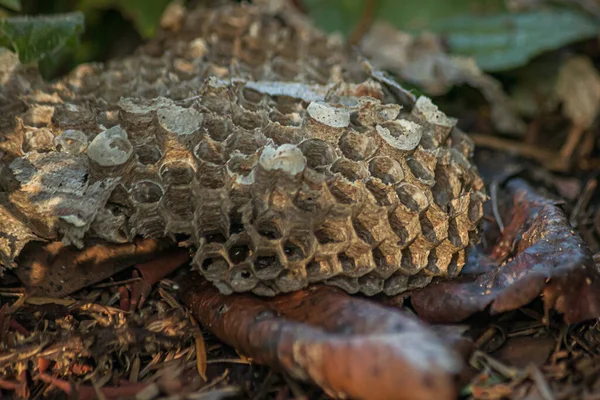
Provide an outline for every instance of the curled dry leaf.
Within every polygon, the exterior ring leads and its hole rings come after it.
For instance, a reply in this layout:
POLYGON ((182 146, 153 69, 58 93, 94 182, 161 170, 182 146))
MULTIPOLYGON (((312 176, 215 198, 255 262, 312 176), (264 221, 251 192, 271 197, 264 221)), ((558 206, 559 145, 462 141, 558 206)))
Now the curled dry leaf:
POLYGON ((425 289, 411 293, 411 301, 419 316, 430 321, 443 322, 460 321, 489 306, 491 313, 499 313, 520 308, 541 295, 547 312, 553 309, 564 315, 564 319, 568 324, 598 317, 600 313, 600 272, 584 242, 571 228, 563 211, 550 201, 535 193, 525 181, 517 178, 507 182, 502 192, 504 197, 499 199, 501 206, 500 214, 505 226, 502 235, 498 235, 496 226, 486 228, 486 239, 496 244, 488 249, 477 248, 472 254, 459 279, 431 284, 425 289))
POLYGON ((222 295, 214 286, 198 277, 189 280, 182 292, 183 299, 203 325, 219 338, 258 362, 282 369, 296 378, 315 382, 335 397, 382 399, 451 399, 457 396, 457 379, 463 368, 462 358, 433 331, 414 318, 372 302, 352 297, 333 287, 319 286, 269 299, 261 299, 247 294, 222 295))
POLYGON ((76 249, 72 246, 66 246, 59 242, 54 242, 47 244, 40 242, 30 242, 19 261, 19 268, 13 270, 27 288, 29 295, 55 297, 61 297, 103 280, 134 264, 148 261, 154 258, 168 246, 165 242, 159 242, 153 239, 144 239, 127 244, 114 244, 102 242, 91 243, 83 250, 76 249))
POLYGON ((497 130, 507 133, 516 134, 524 133, 526 126, 524 122, 518 115, 501 85, 497 80, 481 71, 473 58, 454 56, 446 53, 439 36, 427 33, 417 37, 405 32, 401 32, 391 25, 384 22, 377 22, 363 38, 360 48, 363 53, 368 56, 376 67, 391 71, 405 81, 417 85, 423 89, 430 95, 440 95, 444 94, 455 85, 467 84, 480 91, 491 106, 492 120, 497 130))

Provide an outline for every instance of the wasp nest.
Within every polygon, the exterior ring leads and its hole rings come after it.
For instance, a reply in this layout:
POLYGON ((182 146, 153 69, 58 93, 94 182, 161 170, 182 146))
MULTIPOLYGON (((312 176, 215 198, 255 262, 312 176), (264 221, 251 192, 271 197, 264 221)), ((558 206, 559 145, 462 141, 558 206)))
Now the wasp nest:
POLYGON ((186 18, 133 56, 104 65, 83 65, 58 82, 45 83, 16 61, 10 53, 2 53, 2 129, 6 139, 0 153, 0 173, 11 177, 0 181, 3 192, 0 198, 0 261, 10 267, 26 241, 57 238, 81 247, 87 238, 97 237, 115 242, 130 242, 135 236, 165 237, 184 242, 194 250, 193 266, 224 293, 251 291, 262 296, 301 289, 314 282, 326 282, 353 293, 394 295, 408 289, 422 287, 436 277, 455 277, 465 263, 468 249, 478 236, 478 226, 482 216, 483 184, 471 162, 472 144, 430 100, 422 96, 405 108, 397 103, 387 80, 380 84, 345 52, 342 41, 316 31, 289 10, 267 11, 257 6, 234 5, 188 13, 186 18))

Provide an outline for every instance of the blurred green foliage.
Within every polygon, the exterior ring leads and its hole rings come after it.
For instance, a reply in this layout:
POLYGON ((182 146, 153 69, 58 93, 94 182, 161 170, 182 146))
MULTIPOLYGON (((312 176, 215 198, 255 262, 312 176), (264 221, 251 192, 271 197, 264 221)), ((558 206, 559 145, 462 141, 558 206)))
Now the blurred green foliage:
MULTIPOLYGON (((486 71, 501 71, 522 66, 541 53, 578 41, 591 38, 598 34, 598 21, 581 10, 553 4, 523 12, 509 12, 504 0, 377 0, 374 19, 390 22, 399 29, 413 33, 429 31, 442 35, 451 53, 474 57, 480 67, 486 71)), ((79 63, 96 60, 100 61, 130 53, 141 41, 154 35, 162 14, 170 0, 0 0, 0 44, 17 52, 23 62, 39 61, 42 72, 47 78, 63 73, 79 63)), ((325 30, 349 34, 359 21, 369 0, 303 0, 302 4, 316 24, 325 30)))
POLYGON ((90 61, 101 61, 131 52, 142 40, 153 36, 159 23, 162 13, 171 0, 55 0, 51 1, 39 0, 0 0, 0 46, 6 47, 18 53, 22 63, 38 62, 43 75, 49 78, 63 73, 80 63, 90 61))
MULTIPOLYGON (((578 41, 591 38, 598 34, 600 25, 594 18, 577 9, 555 5, 548 5, 527 11, 511 12, 506 8, 504 0, 454 0, 450 1, 428 0, 378 0, 375 19, 389 22, 400 29, 412 33, 430 31, 442 35, 448 44, 451 53, 474 57, 481 68, 486 71, 501 71, 525 65, 528 61, 542 53, 578 41)), ((322 28, 330 32, 337 31, 347 35, 359 21, 369 0, 303 0, 312 19, 322 28)))

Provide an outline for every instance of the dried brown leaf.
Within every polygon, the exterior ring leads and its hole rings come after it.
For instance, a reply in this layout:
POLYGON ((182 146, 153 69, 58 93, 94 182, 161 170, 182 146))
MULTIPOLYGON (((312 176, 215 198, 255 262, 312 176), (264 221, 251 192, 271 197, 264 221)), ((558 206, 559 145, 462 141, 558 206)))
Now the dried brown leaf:
POLYGON ((19 262, 19 268, 15 268, 15 273, 28 289, 28 294, 42 297, 61 297, 103 280, 136 263, 147 261, 157 256, 167 245, 152 239, 145 239, 128 244, 111 244, 99 242, 91 244, 83 250, 78 250, 72 247, 65 246, 58 242, 47 244, 36 242, 29 244, 19 262))
POLYGON ((223 341, 240 350, 257 362, 283 369, 294 377, 315 382, 333 396, 378 399, 390 398, 405 399, 451 399, 457 396, 456 378, 463 368, 461 357, 447 345, 431 330, 414 318, 368 301, 349 296, 338 289, 326 286, 316 286, 309 289, 268 299, 260 299, 246 294, 222 295, 212 284, 195 277, 183 291, 183 299, 203 325, 223 341))

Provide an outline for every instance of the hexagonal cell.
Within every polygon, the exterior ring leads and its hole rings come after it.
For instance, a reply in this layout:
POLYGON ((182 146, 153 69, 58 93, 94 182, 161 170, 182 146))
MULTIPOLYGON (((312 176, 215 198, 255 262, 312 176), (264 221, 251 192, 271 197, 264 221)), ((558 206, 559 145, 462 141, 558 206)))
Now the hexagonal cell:
POLYGON ((262 93, 251 88, 243 86, 238 94, 238 102, 245 108, 251 110, 255 110, 259 108, 261 103, 263 102, 264 96, 262 93))
POLYGON ((429 206, 429 201, 426 196, 424 192, 416 186, 412 184, 406 183, 401 183, 397 188, 396 192, 400 201, 407 207, 412 211, 419 212, 419 213, 425 211, 429 206))
POLYGON ((193 196, 190 186, 183 186, 172 186, 168 187, 163 197, 162 206, 165 212, 170 216, 180 220, 186 219, 192 224, 196 205, 194 201, 189 201, 193 196))
POLYGON ((263 127, 269 122, 264 113, 244 110, 242 107, 235 105, 234 108, 232 118, 233 123, 238 126, 247 130, 252 130, 263 127))
POLYGON ((284 254, 288 262, 299 262, 311 258, 315 251, 316 243, 314 235, 310 231, 300 230, 293 230, 287 239, 282 244, 284 254))
POLYGON ((436 181, 432 188, 433 201, 444 210, 447 210, 452 201, 461 193, 462 185, 459 178, 448 170, 448 166, 437 166, 435 173, 435 179, 436 181))
POLYGON ((393 231, 399 238, 397 245, 401 247, 405 247, 412 243, 416 237, 420 234, 419 214, 412 212, 405 206, 403 204, 399 204, 388 216, 389 223, 393 231))
POLYGON ((434 173, 428 169, 425 165, 414 158, 407 158, 406 162, 410 170, 414 177, 418 179, 419 181, 428 185, 433 185, 435 181, 434 178, 434 173))
POLYGON ((301 210, 306 212, 315 213, 320 211, 331 205, 330 204, 325 197, 322 189, 320 190, 312 190, 305 187, 301 187, 293 198, 293 202, 296 207, 301 210))
POLYGON ((204 240, 208 243, 212 243, 225 244, 227 240, 227 237, 221 232, 214 230, 216 231, 213 231, 205 232, 202 236, 204 240))
POLYGON ((341 270, 341 265, 336 260, 330 259, 324 259, 320 260, 313 260, 309 262, 306 266, 307 277, 309 282, 320 282, 324 280, 328 279, 338 274, 341 270))
POLYGON ((203 125, 204 129, 212 139, 218 142, 224 142, 231 133, 233 129, 233 123, 228 117, 224 117, 217 114, 209 114, 211 113, 205 115, 203 125))
POLYGON ((389 157, 383 156, 373 157, 369 163, 369 171, 371 175, 381 180, 385 184, 395 184, 401 182, 404 178, 404 172, 401 165, 395 160, 389 157))
POLYGON ((388 207, 394 205, 398 203, 398 198, 394 188, 390 185, 386 185, 380 180, 376 178, 369 178, 366 183, 366 187, 376 200, 378 205, 388 207))
POLYGON ((250 263, 243 263, 245 264, 233 266, 229 271, 228 278, 227 282, 235 292, 243 292, 248 291, 254 288, 258 282, 258 278, 253 274, 250 263))
POLYGON ((189 185, 196 174, 196 165, 192 161, 183 159, 184 160, 164 160, 159 169, 159 174, 162 181, 165 185, 189 185))
POLYGON ((263 238, 272 241, 280 240, 283 236, 283 229, 279 220, 271 219, 262 219, 255 222, 255 228, 259 235, 263 238))
POLYGON ((471 193, 468 211, 468 215, 469 219, 472 223, 476 224, 480 221, 483 216, 483 196, 478 193, 471 193))
POLYGON ((254 272, 257 277, 262 280, 271 280, 276 278, 284 269, 284 267, 280 260, 278 255, 274 252, 270 252, 265 250, 262 250, 255 257, 253 261, 253 266, 254 272))
POLYGON ((368 97, 359 99, 360 108, 358 111, 357 119, 360 124, 364 126, 372 126, 394 120, 398 117, 401 109, 401 106, 397 104, 381 104, 381 102, 368 97))
POLYGON ((360 132, 349 130, 341 136, 338 142, 339 147, 346 158, 355 161, 362 161, 367 159, 372 156, 376 149, 376 145, 373 140, 373 139, 360 132))
POLYGON ((298 146, 306 158, 308 167, 315 168, 331 165, 337 158, 334 147, 329 143, 321 139, 311 138, 302 141, 298 146))
POLYGON ((151 205, 147 210, 145 209, 147 205, 140 205, 129 220, 129 224, 132 228, 133 235, 137 235, 145 237, 164 237, 165 226, 165 222, 161 216, 157 214, 157 208, 155 205, 151 205))
POLYGON ((361 287, 361 292, 368 296, 372 296, 377 294, 384 290, 384 280, 374 272, 371 273, 363 276, 358 279, 358 282, 361 287))
POLYGON ((325 281, 326 284, 338 287, 350 294, 354 294, 359 292, 361 288, 357 278, 350 277, 342 275, 338 275, 325 281))
POLYGON ((448 267, 448 277, 451 278, 457 277, 465 264, 467 259, 467 249, 462 249, 464 250, 459 250, 453 254, 451 261, 448 267))
POLYGON ((247 260, 252 255, 252 251, 249 245, 245 239, 235 240, 233 244, 228 244, 228 253, 229 259, 234 265, 239 264, 247 260))
POLYGON ((402 258, 401 250, 394 244, 388 241, 383 241, 379 246, 372 250, 373 257, 376 267, 374 273, 378 274, 381 278, 386 279, 399 269, 401 264, 402 258))
POLYGON ((448 237, 448 218, 446 214, 434 207, 430 207, 425 214, 421 215, 420 219, 421 231, 424 238, 433 246, 438 245, 442 241, 448 237))
POLYGON ((428 275, 422 271, 408 278, 408 289, 412 290, 422 288, 426 286, 432 282, 433 278, 432 276, 428 275))
POLYGON ((147 144, 135 147, 135 152, 138 162, 144 165, 153 165, 157 163, 161 158, 162 154, 159 148, 155 145, 145 145, 147 144))
POLYGON ((464 194, 450 201, 448 212, 449 217, 452 218, 459 216, 459 215, 467 213, 470 200, 469 198, 469 194, 464 194))
POLYGON ((223 144, 209 138, 205 138, 205 139, 198 143, 193 150, 194 157, 200 161, 208 162, 213 164, 220 165, 225 164, 225 150, 223 144))
POLYGON ((194 261, 194 262, 198 267, 203 275, 209 280, 223 279, 226 275, 230 267, 228 262, 222 255, 218 254, 209 254, 194 261))
POLYGON ((408 276, 407 276, 400 272, 394 274, 385 280, 383 288, 383 293, 389 296, 394 296, 401 293, 406 291, 408 288, 408 276))
POLYGON ((284 126, 288 124, 285 124, 281 121, 277 121, 269 124, 263 129, 263 134, 268 138, 272 139, 274 143, 278 146, 288 143, 295 144, 300 143, 304 138, 302 132, 299 128, 292 126, 284 126))
POLYGON ((232 133, 225 142, 227 155, 236 150, 245 155, 252 155, 267 144, 267 140, 261 132, 257 130, 253 131, 246 130, 239 127, 235 127, 232 133))
MULTIPOLYGON (((213 78, 211 77, 205 81, 205 83, 200 90, 200 94, 198 97, 199 104, 218 115, 227 115, 231 113, 231 107, 235 98, 235 97, 230 87, 220 84, 217 78, 213 78)), ((219 51, 223 50, 225 53, 229 53, 230 49, 226 47, 220 48, 218 46, 213 45, 211 49, 214 55, 218 56, 219 51)), ((230 56, 225 56, 225 58, 230 58, 230 56)), ((222 41, 219 45, 223 45, 222 41)))
POLYGON ((110 209, 111 213, 115 215, 124 215, 129 216, 132 214, 133 206, 129 194, 127 190, 122 184, 119 184, 113 189, 105 207, 110 209))
POLYGON ((258 161, 257 156, 247 156, 237 153, 239 154, 232 154, 228 160, 226 164, 227 171, 230 176, 235 176, 238 183, 243 184, 250 185, 254 180, 254 169, 258 161))
POLYGON ((301 105, 296 98, 289 96, 284 95, 280 95, 273 98, 274 102, 274 106, 277 110, 283 114, 291 114, 300 112, 302 109, 301 105))
POLYGON ((88 145, 88 140, 86 135, 82 132, 78 130, 65 130, 55 137, 53 139, 54 146, 56 147, 57 151, 61 151, 70 154, 79 154, 83 153, 86 149, 88 145))
POLYGON ((441 244, 431 251, 428 258, 428 262, 427 267, 423 270, 426 274, 434 276, 443 276, 447 275, 448 267, 450 264, 453 256, 453 252, 457 249, 447 240, 444 240, 441 244))
POLYGON ((315 230, 314 235, 317 241, 320 245, 341 244, 345 243, 349 239, 348 222, 347 220, 340 220, 338 221, 327 219, 315 230))
MULTIPOLYGON (((370 272, 376 267, 371 252, 364 248, 360 255, 358 254, 354 255, 347 252, 338 253, 337 258, 341 265, 342 275, 353 277, 360 277, 370 272)), ((356 251, 356 249, 349 249, 349 251, 356 251)))
MULTIPOLYGON (((300 115, 296 113, 292 114, 283 114, 276 110, 270 110, 268 117, 271 122, 271 124, 276 123, 282 127, 289 128, 294 128, 299 131, 299 128, 302 124, 302 119, 300 115)), ((276 137, 281 140, 275 143, 280 145, 281 144, 289 142, 286 140, 281 141, 283 135, 280 134, 276 137)), ((301 138, 299 139, 291 142, 296 144, 300 142, 301 138)), ((269 137, 266 133, 264 134, 269 137)), ((304 136, 300 134, 299 136, 304 136)))
POLYGON ((199 190, 214 189, 219 189, 223 188, 226 184, 226 167, 222 165, 218 165, 210 163, 200 162, 198 166, 197 173, 197 180, 198 184, 203 188, 199 190))
POLYGON ((135 203, 140 204, 155 204, 159 202, 164 195, 164 191, 161 185, 157 183, 147 180, 142 180, 134 183, 131 187, 129 191, 130 197, 135 203))
POLYGON ((375 206, 365 205, 357 216, 352 219, 352 222, 354 230, 359 239, 371 245, 374 245, 381 242, 385 239, 393 234, 392 230, 390 228, 387 218, 381 218, 382 213, 384 216, 387 210, 375 206))
POLYGON ((401 264, 400 271, 407 275, 413 275, 420 271, 427 266, 428 258, 430 251, 417 247, 414 244, 402 250, 402 259, 401 264))
POLYGON ((293 270, 287 269, 282 272, 274 281, 275 285, 278 287, 281 292, 289 292, 303 289, 309 284, 307 279, 306 272, 303 268, 298 268, 293 270))
POLYGON ((157 130, 158 138, 161 135, 176 135, 180 141, 188 141, 193 140, 196 135, 194 135, 200 128, 204 119, 203 115, 195 109, 180 107, 171 103, 170 105, 158 108, 156 112, 157 121, 161 129, 157 130))
POLYGON ((449 220, 448 239, 453 246, 459 249, 465 248, 469 242, 468 225, 468 221, 464 221, 468 218, 464 215, 466 214, 462 214, 457 217, 449 220))
POLYGON ((228 238, 228 229, 231 223, 229 219, 229 203, 221 201, 223 194, 220 190, 211 190, 200 188, 201 195, 196 194, 194 204, 195 208, 194 217, 194 226, 196 227, 198 236, 204 236, 210 234, 219 233, 228 238))
POLYGON ((328 182, 328 187, 329 191, 335 198, 339 203, 346 204, 355 204, 359 202, 362 196, 361 189, 356 185, 346 181, 345 178, 339 177, 335 177, 328 182))
POLYGON ((331 165, 330 170, 333 173, 338 173, 351 182, 353 182, 367 178, 369 174, 363 163, 355 162, 350 160, 346 158, 339 158, 331 165))

